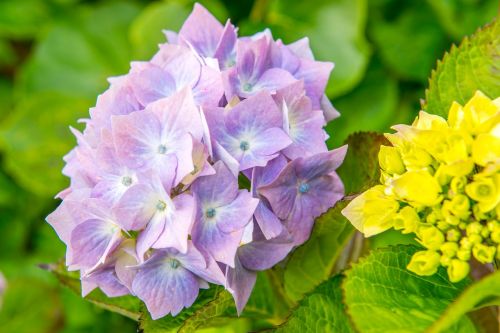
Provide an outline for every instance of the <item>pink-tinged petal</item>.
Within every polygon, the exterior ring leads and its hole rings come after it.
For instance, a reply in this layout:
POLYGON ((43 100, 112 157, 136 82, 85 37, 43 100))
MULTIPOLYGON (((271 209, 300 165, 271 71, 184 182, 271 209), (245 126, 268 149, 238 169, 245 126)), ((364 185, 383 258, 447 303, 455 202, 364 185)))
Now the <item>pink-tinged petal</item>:
POLYGON ((236 66, 238 75, 243 85, 246 83, 254 84, 261 76, 271 65, 269 54, 270 50, 270 45, 272 38, 266 35, 263 35, 255 40, 238 40, 237 47, 237 51, 236 66))
POLYGON ((280 235, 283 231, 283 227, 282 223, 272 211, 262 202, 260 202, 255 211, 254 216, 257 223, 259 227, 266 239, 274 238, 280 235))
POLYGON ((84 222, 75 227, 71 235, 71 241, 70 245, 73 251, 73 256, 70 264, 77 265, 87 268, 91 268, 96 265, 104 262, 104 261, 111 251, 117 247, 123 239, 120 228, 116 225, 107 221, 98 219, 92 219, 84 222))
POLYGON ((202 57, 213 57, 217 48, 220 39, 223 33, 223 26, 212 14, 201 5, 197 3, 195 3, 192 13, 187 18, 179 32, 179 37, 187 42, 194 47, 194 48, 202 57))
POLYGON ((203 142, 206 146, 208 150, 208 155, 213 158, 213 152, 212 148, 210 132, 206 117, 203 108, 200 108, 200 116, 203 132, 203 136, 202 140, 203 142))
POLYGON ((131 76, 134 83, 133 87, 134 93, 142 105, 147 105, 155 101, 173 94, 177 91, 176 82, 169 74, 158 66, 148 63, 147 65, 139 71, 132 73, 131 76))
POLYGON ((222 146, 217 142, 215 142, 214 149, 214 155, 218 160, 222 161, 225 165, 230 171, 235 178, 238 174, 240 169, 240 165, 238 161, 222 146))
POLYGON ((134 169, 145 168, 153 164, 159 156, 158 151, 158 147, 162 144, 161 139, 161 123, 153 113, 144 111, 140 111, 126 116, 117 116, 112 118, 112 128, 114 141, 118 158, 129 167, 134 169))
POLYGON ((198 178, 192 185, 192 191, 202 205, 210 205, 213 207, 217 207, 225 205, 234 200, 238 193, 238 185, 236 177, 231 172, 221 161, 214 163, 213 168, 217 172, 213 175, 198 178))
MULTIPOLYGON (((171 154, 175 154, 176 159, 175 178, 171 180, 172 188, 176 186, 189 174, 194 171, 194 166, 192 157, 193 141, 192 135, 188 133, 178 139, 175 144, 170 147, 171 154)), ((165 174, 169 175, 173 175, 172 169, 168 170, 163 170, 165 174)), ((169 166, 165 165, 165 169, 169 166)))
POLYGON ((195 200, 191 195, 185 194, 180 194, 173 199, 173 203, 175 207, 175 211, 172 218, 166 221, 164 230, 153 245, 154 248, 174 248, 184 254, 188 249, 188 236, 191 230, 195 215, 195 200))
POLYGON ((295 54, 301 58, 309 59, 310 60, 314 60, 314 56, 310 47, 308 36, 298 40, 286 46, 295 54))
POLYGON ((300 65, 300 58, 295 54, 286 46, 285 46, 281 40, 272 43, 271 53, 272 63, 272 67, 280 68, 292 74, 296 72, 300 65))
POLYGON ((139 263, 135 255, 135 240, 127 240, 122 243, 121 247, 116 256, 115 271, 117 279, 132 292, 132 284, 135 277, 137 271, 134 267, 139 263))
MULTIPOLYGON (((242 229, 249 223, 256 208, 259 202, 259 200, 255 198, 246 190, 241 190, 236 197, 230 204, 216 208, 210 208, 214 210, 213 222, 217 224, 218 228, 225 233, 230 233, 242 229)), ((206 222, 210 224, 210 221, 206 222)))
POLYGON ((294 73, 295 79, 304 80, 306 92, 311 99, 314 109, 319 109, 321 100, 323 97, 324 93, 330 74, 334 66, 332 62, 323 62, 305 59, 301 59, 301 64, 297 72, 294 73))
POLYGON ((226 69, 234 66, 235 62, 235 48, 237 39, 237 35, 235 27, 228 20, 226 23, 214 55, 214 57, 218 59, 221 68, 226 69))
MULTIPOLYGON (((193 138, 199 141, 203 136, 203 128, 198 108, 195 103, 191 89, 185 88, 171 96, 159 100, 148 105, 147 109, 157 116, 158 121, 161 125, 161 139, 172 141, 186 133, 192 134, 193 138)), ((168 147, 169 142, 161 142, 164 144, 168 147)))
POLYGON ((167 42, 170 44, 178 44, 178 33, 173 31, 167 30, 163 30, 163 32, 166 38, 167 38, 167 42))
POLYGON ((285 258, 295 245, 290 239, 281 238, 276 239, 261 241, 255 241, 241 246, 238 250, 238 256, 241 263, 247 270, 260 271, 268 269, 272 267, 285 258))
POLYGON ((218 106, 220 101, 223 97, 224 91, 221 75, 219 71, 208 66, 203 66, 201 70, 200 78, 197 84, 193 88, 193 95, 194 99, 198 105, 205 106, 218 106))
POLYGON ((191 306, 197 297, 199 289, 199 284, 195 275, 181 265, 175 258, 161 252, 157 252, 148 261, 141 265, 133 282, 132 287, 134 294, 144 301, 151 315, 152 319, 156 320, 170 313, 174 316, 180 312, 185 307, 191 306))
POLYGON ((177 91, 187 87, 193 87, 198 82, 201 71, 201 64, 189 47, 170 44, 162 44, 158 53, 157 52, 150 62, 161 67, 173 77, 176 83, 177 91))
POLYGON ((84 278, 82 278, 81 281, 81 293, 82 297, 85 297, 98 287, 97 284, 91 281, 89 281, 84 278))
POLYGON ((129 294, 129 291, 127 287, 121 284, 115 274, 114 266, 108 266, 101 269, 95 271, 90 275, 82 277, 82 293, 84 296, 95 288, 94 286, 98 286, 108 297, 116 297, 123 296, 129 294), (84 288, 84 283, 86 285, 84 288))
POLYGON ((155 213, 158 200, 158 196, 150 186, 143 184, 138 184, 131 187, 126 191, 117 204, 114 209, 115 216, 122 226, 127 230, 139 230, 144 228, 151 219, 155 213))
POLYGON ((323 112, 324 117, 327 122, 328 122, 339 117, 340 113, 335 109, 329 99, 326 95, 323 95, 320 102, 320 106, 323 112))
POLYGON ((72 231, 78 224, 86 220, 89 216, 88 212, 84 208, 81 202, 90 196, 90 190, 86 189, 84 190, 77 190, 72 192, 65 198, 54 212, 47 216, 46 220, 54 229, 61 240, 67 245, 70 243, 72 231))
POLYGON ((159 239, 160 235, 164 232, 166 223, 166 217, 161 214, 155 214, 149 222, 146 227, 139 235, 137 239, 137 246, 136 248, 138 260, 143 261, 144 255, 153 245, 159 239))
POLYGON ((256 281, 257 274, 244 268, 238 259, 235 260, 235 268, 227 267, 227 279, 228 289, 234 298, 238 314, 240 315, 248 301, 256 281))
POLYGON ((236 129, 240 128, 251 127, 252 131, 257 133, 269 128, 276 127, 281 128, 283 123, 282 118, 282 114, 276 105, 270 94, 266 92, 262 92, 242 101, 235 106, 227 115, 225 119, 225 124, 234 136, 236 129))
POLYGON ((249 149, 243 155, 240 161, 240 170, 244 170, 256 166, 266 166, 267 162, 276 157, 278 152, 292 144, 292 141, 288 135, 280 128, 270 128, 258 134, 249 144, 249 149))
MULTIPOLYGON (((264 72, 263 74, 253 86, 251 91, 254 93, 262 91, 266 91, 272 94, 276 93, 276 91, 284 87, 297 81, 298 80, 287 71, 279 68, 271 68, 264 72)), ((243 97, 248 94, 243 87, 243 91, 240 92, 243 97)))
POLYGON ((198 218, 193 227, 192 234, 193 244, 199 249, 211 256, 217 261, 225 264, 234 267, 234 259, 239 245, 243 235, 243 229, 229 233, 225 233, 220 230, 215 223, 198 218))

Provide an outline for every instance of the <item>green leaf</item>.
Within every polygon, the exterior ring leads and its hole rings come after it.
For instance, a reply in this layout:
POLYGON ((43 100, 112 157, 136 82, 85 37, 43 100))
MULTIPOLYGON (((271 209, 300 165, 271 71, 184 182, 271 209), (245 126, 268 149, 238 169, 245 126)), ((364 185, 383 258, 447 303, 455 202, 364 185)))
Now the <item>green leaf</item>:
POLYGON ((138 12, 138 7, 129 3, 111 3, 92 8, 88 7, 78 7, 55 24, 38 43, 31 58, 20 72, 20 78, 16 86, 16 93, 23 95, 38 92, 56 91, 67 95, 81 97, 94 101, 98 93, 102 93, 108 85, 106 78, 124 73, 128 69, 131 58, 131 51, 127 35, 129 24, 138 12))
POLYGON ((478 31, 472 37, 464 39, 459 47, 453 47, 437 65, 437 68, 433 71, 426 94, 426 101, 423 107, 425 111, 446 117, 453 101, 464 104, 472 97, 476 90, 480 90, 491 98, 500 97, 500 63, 498 59, 500 55, 500 22, 498 20, 478 31))
MULTIPOLYGON (((449 282, 445 269, 441 267, 436 275, 428 276, 419 276, 405 269, 411 257, 418 250, 416 246, 399 246, 376 250, 356 264, 347 272, 343 286, 347 310, 355 326, 359 332, 381 333, 394 332, 423 332, 441 315, 446 308, 461 292, 469 282, 468 280, 455 284, 449 282)), ((448 332, 476 332, 472 322, 466 317, 459 317, 448 332)))
POLYGON ((404 9, 398 11, 398 16, 389 20, 380 13, 373 15, 373 22, 371 22, 369 32, 385 65, 403 79, 425 82, 431 72, 436 58, 442 55, 447 44, 447 38, 444 31, 436 20, 431 9, 425 4, 415 1, 413 5, 408 6, 404 9))
POLYGON ((217 310, 217 307, 223 305, 230 305, 227 303, 228 297, 228 292, 224 290, 221 286, 216 286, 212 285, 209 289, 205 289, 201 290, 196 301, 191 307, 183 309, 181 312, 174 317, 170 315, 164 317, 157 320, 151 319, 149 313, 144 306, 139 322, 139 328, 143 330, 146 333, 155 333, 176 332, 190 317, 195 316, 199 311, 202 315, 208 315, 203 311, 204 307, 207 307, 207 312, 214 311, 220 311, 221 307, 217 310))
POLYGON ((491 305, 500 305, 500 271, 496 271, 496 272, 476 282, 467 288, 446 310, 443 314, 427 331, 427 333, 437 333, 446 331, 450 327, 469 311, 491 305))
POLYGON ((342 302, 341 276, 336 276, 318 286, 312 293, 305 296, 300 302, 298 306, 291 314, 286 323, 274 330, 274 332, 300 333, 305 332, 317 332, 346 333, 355 332, 344 310, 344 306, 342 302))
POLYGON ((68 181, 61 173, 63 162, 62 157, 75 145, 75 140, 69 130, 68 125, 75 125, 77 119, 86 116, 89 102, 81 99, 68 97, 63 95, 46 93, 33 95, 21 102, 4 122, 0 128, 0 147, 4 153, 4 162, 6 170, 15 177, 19 184, 27 190, 42 196, 52 196, 68 185, 68 181))
POLYGON ((158 49, 158 44, 166 42, 166 38, 161 30, 169 30, 178 31, 189 14, 189 10, 181 3, 174 1, 168 2, 159 2, 153 3, 144 9, 131 25, 129 33, 134 52, 134 57, 141 59, 149 59, 158 49))
POLYGON ((456 40, 460 40, 463 36, 471 34, 480 26, 482 26, 494 19, 498 11, 498 0, 492 0, 471 1, 467 0, 455 0, 439 1, 427 0, 428 5, 430 5, 434 11, 444 29, 456 40))
POLYGON ((289 1, 277 0, 272 3, 267 14, 266 24, 271 28, 275 37, 280 38, 286 42, 290 42, 308 36, 316 59, 326 61, 331 61, 336 64, 327 88, 327 94, 332 97, 341 95, 349 91, 361 81, 365 72, 371 52, 369 45, 364 34, 367 11, 367 0, 338 0, 334 1, 316 0, 306 2, 298 0, 289 1))
POLYGON ((386 131, 393 124, 395 113, 398 112, 397 107, 399 94, 397 81, 386 72, 379 63, 373 61, 362 82, 352 91, 348 94, 333 101, 334 104, 341 114, 341 117, 329 123, 326 128, 327 132, 330 136, 327 143, 330 148, 337 147, 351 134, 358 131, 386 131))
POLYGON ((334 268, 337 259, 344 246, 354 231, 350 223, 341 215, 340 211, 346 206, 346 202, 342 201, 317 219, 311 236, 308 241, 293 252, 286 266, 284 277, 284 284, 286 293, 295 301, 300 300, 304 294, 309 292, 322 282, 330 277, 334 268))
MULTIPOLYGON (((130 295, 110 298, 105 295, 100 289, 96 289, 84 298, 94 304, 102 308, 122 315, 132 319, 138 321, 141 315, 142 303, 138 298, 130 295)), ((68 272, 65 267, 63 261, 56 264, 42 265, 42 268, 46 269, 53 273, 61 283, 77 294, 81 295, 81 285, 78 273, 74 272, 68 272)))
POLYGON ((380 145, 388 145, 389 143, 383 135, 371 132, 360 132, 349 136, 345 142, 348 146, 347 154, 343 163, 337 171, 343 182, 346 195, 354 195, 360 193, 379 182, 380 174, 380 170, 378 162, 378 154, 380 149, 380 145))

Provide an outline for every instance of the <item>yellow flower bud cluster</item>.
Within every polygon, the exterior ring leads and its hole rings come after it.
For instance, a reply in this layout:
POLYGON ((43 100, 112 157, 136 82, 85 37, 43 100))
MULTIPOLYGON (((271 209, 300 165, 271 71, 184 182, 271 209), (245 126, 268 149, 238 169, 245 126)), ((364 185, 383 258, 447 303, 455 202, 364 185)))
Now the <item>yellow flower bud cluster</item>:
POLYGON ((417 241, 427 250, 415 253, 407 268, 419 275, 433 275, 440 265, 446 267, 450 281, 457 282, 466 277, 470 271, 469 260, 473 257, 481 263, 490 263, 500 258, 500 98, 491 100, 479 91, 469 101, 463 106, 455 102, 451 107, 447 119, 421 111, 412 125, 397 125, 392 127, 397 133, 385 135, 393 146, 381 146, 378 158, 381 170, 381 184, 373 187, 355 198, 342 212, 356 228, 368 237, 393 228, 404 233, 415 233, 417 241))

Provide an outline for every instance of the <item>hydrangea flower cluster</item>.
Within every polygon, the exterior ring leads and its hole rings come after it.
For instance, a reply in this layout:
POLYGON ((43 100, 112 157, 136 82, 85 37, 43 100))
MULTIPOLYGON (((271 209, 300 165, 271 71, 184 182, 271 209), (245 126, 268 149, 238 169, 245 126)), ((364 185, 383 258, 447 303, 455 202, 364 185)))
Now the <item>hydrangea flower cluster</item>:
POLYGON ((381 185, 374 186, 354 199, 342 212, 356 228, 369 237, 391 228, 407 233, 415 233, 417 241, 428 250, 415 253, 407 268, 419 275, 433 275, 440 265, 446 267, 450 281, 457 282, 469 275, 469 261, 472 257, 484 264, 493 262, 495 258, 500 258, 500 98, 493 101, 478 91, 464 107, 454 102, 449 111, 448 120, 422 111, 412 125, 395 125, 396 134, 385 134, 393 146, 380 146, 379 161, 381 169, 381 185))
POLYGON ((168 43, 163 44, 149 62, 132 62, 129 74, 110 79, 110 88, 98 98, 96 106, 92 108, 83 133, 73 130, 79 144, 65 157, 66 165, 63 171, 71 180, 71 186, 57 196, 64 201, 47 219, 67 246, 66 262, 70 270, 80 270, 83 296, 98 287, 109 296, 132 294, 144 301, 154 319, 170 314, 175 315, 194 302, 201 288, 209 288, 209 283, 223 285, 234 297, 238 312, 242 311, 255 284, 257 272, 271 267, 285 258, 292 248, 304 242, 309 236, 315 219, 343 196, 343 186, 335 171, 345 156, 346 146, 330 152, 326 149, 323 125, 338 115, 323 93, 333 64, 314 60, 306 38, 286 46, 267 31, 248 37, 237 37, 237 30, 229 21, 223 26, 202 6, 197 5, 178 33, 166 32, 168 43))

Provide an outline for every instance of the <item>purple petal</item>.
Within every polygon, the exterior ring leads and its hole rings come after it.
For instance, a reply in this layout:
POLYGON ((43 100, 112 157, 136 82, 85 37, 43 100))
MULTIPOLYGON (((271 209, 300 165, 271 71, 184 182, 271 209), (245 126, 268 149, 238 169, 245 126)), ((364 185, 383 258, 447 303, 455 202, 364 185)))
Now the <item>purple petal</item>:
POLYGON ((180 194, 173 199, 173 203, 175 207, 175 211, 173 217, 165 221, 165 228, 154 244, 153 248, 174 248, 184 254, 187 250, 187 246, 188 236, 191 230, 195 215, 195 202, 193 196, 186 194, 180 194))
POLYGON ((229 203, 234 200, 234 199, 238 193, 238 184, 236 178, 222 162, 218 162, 213 165, 213 169, 217 172, 213 175, 198 178, 192 185, 192 191, 194 194, 202 204, 209 204, 218 207, 229 203))
POLYGON ((332 62, 322 62, 306 59, 302 59, 298 71, 293 75, 298 79, 304 80, 307 95, 310 97, 313 104, 313 109, 319 109, 321 100, 323 97, 330 74, 334 66, 332 62))
POLYGON ((287 239, 272 239, 274 240, 256 241, 241 246, 238 250, 238 256, 241 263, 247 270, 260 271, 268 269, 275 265, 286 257, 293 247, 294 243, 287 239))
MULTIPOLYGON (((255 94, 255 92, 266 91, 272 94, 276 93, 276 91, 284 87, 297 81, 298 80, 287 71, 282 69, 276 68, 272 68, 265 71, 255 84, 253 86, 252 90, 255 94)), ((248 97, 246 92, 242 90, 241 94, 245 97, 248 97)))
POLYGON ((253 196, 246 190, 241 190, 235 199, 230 204, 216 208, 211 208, 215 212, 211 222, 216 223, 218 227, 222 232, 229 233, 236 231, 245 227, 249 222, 260 200, 251 197, 253 196))
POLYGON ((179 37, 187 42, 194 47, 195 50, 201 55, 205 57, 214 57, 215 52, 219 43, 219 41, 223 33, 223 26, 212 14, 201 5, 197 3, 195 3, 193 11, 186 20, 179 32, 179 37))
POLYGON ((341 147, 331 151, 314 155, 305 159, 299 159, 297 163, 297 176, 303 179, 311 179, 318 176, 328 174, 336 170, 342 163, 344 159, 347 152, 347 144, 341 147))
POLYGON ((264 235, 267 239, 275 238, 282 233, 283 227, 282 223, 272 211, 267 207, 265 203, 260 202, 256 209, 254 214, 256 222, 264 235))
POLYGON ((152 319, 156 320, 170 313, 175 316, 185 307, 191 306, 197 297, 199 289, 198 281, 195 275, 178 263, 176 259, 163 252, 156 252, 148 261, 141 265, 133 282, 132 287, 134 294, 144 301, 151 315, 152 319))
POLYGON ((142 105, 147 105, 155 101, 173 94, 177 91, 176 82, 168 73, 159 67, 149 63, 140 71, 134 72, 131 76, 134 83, 133 87, 134 93, 142 105))
POLYGON ((243 267, 238 258, 235 261, 235 268, 227 267, 227 278, 228 290, 230 291, 234 298, 238 314, 239 315, 243 310, 250 296, 256 281, 257 275, 256 273, 248 270, 243 267))
POLYGON ((207 66, 201 68, 201 73, 199 81, 193 89, 193 95, 198 105, 205 106, 218 106, 220 101, 222 98, 224 93, 224 89, 220 72, 207 66))
POLYGON ((93 290, 97 286, 109 297, 116 297, 123 296, 129 294, 129 291, 127 287, 121 284, 115 274, 114 266, 108 266, 101 269, 95 271, 90 275, 82 277, 82 296, 85 296, 93 290))
POLYGON ((176 83, 177 90, 179 91, 186 87, 193 87, 199 80, 201 69, 201 65, 195 54, 191 50, 190 48, 184 46, 169 44, 162 44, 160 48, 159 52, 155 54, 151 61, 154 64, 159 66, 169 73, 176 83))
POLYGON ((155 214, 149 222, 146 227, 139 235, 137 239, 137 256, 141 262, 142 261, 146 252, 153 246, 165 229, 165 225, 167 224, 166 217, 161 214, 155 214))
POLYGON ((182 264, 184 267, 203 279, 211 283, 222 285, 225 285, 226 280, 224 274, 219 266, 211 256, 205 256, 200 252, 196 248, 190 240, 188 243, 188 249, 185 254, 179 253, 176 257, 182 264))
POLYGON ((320 106, 323 112, 324 117, 327 122, 328 122, 339 117, 340 113, 335 109, 329 99, 326 95, 323 95, 320 102, 320 106))
POLYGON ((234 66, 235 62, 235 49, 237 38, 235 27, 228 20, 225 26, 215 52, 214 57, 218 59, 221 68, 226 69, 234 66))

